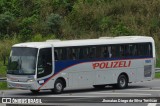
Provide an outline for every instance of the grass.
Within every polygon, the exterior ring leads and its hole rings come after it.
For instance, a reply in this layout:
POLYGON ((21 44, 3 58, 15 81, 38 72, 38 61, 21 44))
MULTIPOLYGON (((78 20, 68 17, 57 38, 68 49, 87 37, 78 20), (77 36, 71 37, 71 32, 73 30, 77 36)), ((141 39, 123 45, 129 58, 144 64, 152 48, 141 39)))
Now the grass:
POLYGON ((155 78, 160 78, 160 72, 156 73, 155 74, 155 78))
POLYGON ((6 73, 7 67, 5 64, 4 66, 2 62, 0 62, 0 77, 6 77, 6 73))
POLYGON ((4 90, 8 89, 7 84, 7 82, 0 82, 0 90, 4 90))
POLYGON ((7 66, 0 66, 0 77, 6 77, 6 69, 7 71, 6 67, 7 66))

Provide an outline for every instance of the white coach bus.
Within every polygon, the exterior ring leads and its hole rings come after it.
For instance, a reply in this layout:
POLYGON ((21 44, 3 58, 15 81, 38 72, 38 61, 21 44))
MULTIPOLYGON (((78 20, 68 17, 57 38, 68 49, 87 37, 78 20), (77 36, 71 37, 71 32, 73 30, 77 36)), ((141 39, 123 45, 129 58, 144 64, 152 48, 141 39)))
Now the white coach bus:
POLYGON ((41 90, 50 90, 56 93, 61 93, 65 88, 82 87, 92 86, 96 88, 103 88, 107 85, 112 85, 118 88, 122 89, 127 87, 128 83, 142 81, 148 81, 154 79, 155 61, 155 45, 154 41, 151 37, 141 36, 122 36, 120 37, 104 37, 97 39, 76 40, 56 41, 37 42, 23 43, 13 45, 12 48, 9 60, 7 72, 7 80, 9 88, 15 88, 26 89, 30 90, 34 93, 37 93, 41 90))

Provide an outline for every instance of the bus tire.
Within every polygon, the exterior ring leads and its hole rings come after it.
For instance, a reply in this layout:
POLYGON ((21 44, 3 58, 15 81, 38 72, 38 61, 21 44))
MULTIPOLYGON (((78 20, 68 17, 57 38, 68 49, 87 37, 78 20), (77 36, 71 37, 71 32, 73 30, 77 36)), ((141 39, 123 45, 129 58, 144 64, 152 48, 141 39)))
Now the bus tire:
POLYGON ((128 81, 126 76, 122 74, 122 75, 119 76, 117 81, 116 88, 120 89, 124 89, 124 88, 128 87, 128 81))
POLYGON ((58 94, 62 93, 64 88, 64 84, 62 80, 61 79, 57 79, 55 82, 53 92, 57 94, 58 94))
POLYGON ((104 89, 105 87, 105 85, 94 85, 92 86, 96 89, 104 89))
POLYGON ((34 94, 38 94, 39 92, 39 90, 29 90, 34 94))

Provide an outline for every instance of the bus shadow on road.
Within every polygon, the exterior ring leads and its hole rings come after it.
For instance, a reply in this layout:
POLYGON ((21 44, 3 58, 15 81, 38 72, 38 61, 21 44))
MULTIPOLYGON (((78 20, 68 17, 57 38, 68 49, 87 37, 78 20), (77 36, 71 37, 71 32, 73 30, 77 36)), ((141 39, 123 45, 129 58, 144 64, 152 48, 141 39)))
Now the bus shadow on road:
MULTIPOLYGON (((110 86, 106 86, 105 88, 101 89, 90 88, 76 89, 64 90, 62 94, 56 94, 53 92, 50 91, 52 90, 43 90, 36 94, 30 93, 32 92, 18 93, 14 95, 29 96, 39 96, 54 95, 63 95, 63 94, 68 96, 68 93, 70 95, 78 93, 89 93, 94 92, 109 91, 115 91, 124 90, 125 92, 125 89, 124 89, 120 89, 114 88, 110 86)), ((128 86, 126 89, 138 89, 147 88, 149 87, 143 86, 128 86)))
MULTIPOLYGON (((101 91, 113 91, 118 90, 116 91, 121 90, 125 90, 125 89, 121 89, 110 87, 112 86, 108 86, 102 89, 97 89, 93 88, 83 89, 69 90, 66 90, 62 93, 64 94, 75 93, 79 93, 92 92, 94 92, 98 91, 96 92, 101 91)), ((126 89, 135 89, 146 88, 146 86, 128 86, 126 89)))

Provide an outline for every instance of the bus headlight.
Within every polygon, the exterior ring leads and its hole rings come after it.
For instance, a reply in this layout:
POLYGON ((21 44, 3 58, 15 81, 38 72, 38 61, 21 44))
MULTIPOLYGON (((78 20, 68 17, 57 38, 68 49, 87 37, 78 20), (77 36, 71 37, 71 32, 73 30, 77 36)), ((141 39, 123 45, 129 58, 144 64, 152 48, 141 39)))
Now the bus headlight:
POLYGON ((32 79, 28 79, 27 82, 34 82, 36 80, 32 79))

